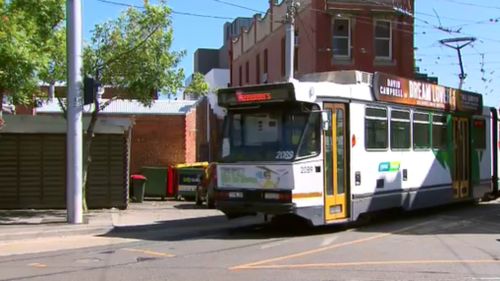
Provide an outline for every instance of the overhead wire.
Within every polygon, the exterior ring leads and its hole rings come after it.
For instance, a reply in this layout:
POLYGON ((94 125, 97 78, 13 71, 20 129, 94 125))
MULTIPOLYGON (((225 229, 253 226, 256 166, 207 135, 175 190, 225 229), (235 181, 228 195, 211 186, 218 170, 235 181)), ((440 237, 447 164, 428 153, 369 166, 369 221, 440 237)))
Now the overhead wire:
POLYGON ((222 0, 212 0, 212 1, 224 4, 230 6, 240 8, 242 9, 251 11, 259 13, 266 13, 255 9, 240 5, 230 2, 222 0))
MULTIPOLYGON (((172 9, 170 13, 180 15, 197 17, 208 18, 224 20, 234 20, 234 18, 219 16, 210 15, 193 13, 189 12, 184 12, 173 10, 172 9)), ((96 0, 100 2, 118 6, 135 8, 140 9, 145 9, 145 7, 143 6, 134 5, 116 1, 108 0, 96 0)))
POLYGON ((476 4, 462 1, 454 0, 444 0, 446 1, 457 4, 462 5, 474 7, 481 8, 491 9, 495 9, 500 10, 500 6, 494 6, 488 5, 476 4))
MULTIPOLYGON (((391 29, 410 35, 425 35, 431 32, 443 32, 449 34, 459 34, 468 35, 461 32, 461 28, 469 26, 485 24, 494 24, 500 21, 500 17, 481 20, 469 20, 444 16, 440 18, 455 21, 463 23, 449 27, 448 30, 440 25, 438 26, 420 17, 436 18, 436 15, 429 14, 424 12, 415 12, 410 15, 415 21, 411 23, 394 20, 388 20, 394 25, 391 29), (404 29, 403 26, 413 26, 413 30, 404 29), (427 30, 420 32, 415 32, 415 28, 427 30), (423 25, 416 23, 421 22, 423 25), (414 15, 420 15, 419 17, 414 15)), ((197 17, 218 19, 225 20, 233 20, 236 18, 201 14, 172 10, 172 14, 197 17)), ((491 75, 496 71, 486 71, 484 57, 488 54, 500 53, 500 52, 477 52, 475 53, 466 53, 462 55, 465 57, 476 56, 480 56, 483 62, 480 69, 491 75)), ((297 17, 300 23, 304 28, 308 44, 312 45, 311 36, 311 32, 315 33, 316 31, 312 25, 303 21, 301 17, 297 17)), ((267 13, 262 11, 223 0, 211 0, 219 3, 230 6, 262 14, 267 13)), ((500 7, 487 5, 477 4, 456 0, 445 0, 456 4, 480 8, 493 9, 500 9, 500 7)), ((111 0, 96 0, 101 2, 120 6, 144 9, 144 7, 111 0)), ((431 54, 419 53, 419 50, 426 49, 431 49, 436 47, 436 42, 428 46, 415 48, 415 57, 434 56, 431 54)), ((373 18, 368 16, 356 15, 356 21, 362 23, 373 24, 373 18)), ((450 66, 451 65, 455 66, 459 63, 453 63, 449 64, 443 63, 427 64, 418 63, 419 67, 431 66, 436 67, 450 66)), ((436 61, 442 58, 452 58, 456 56, 452 55, 446 55, 441 45, 437 46, 442 50, 443 54, 436 56, 436 61)), ((393 6, 376 0, 367 0, 367 1, 393 9, 393 6)), ((500 42, 498 39, 480 37, 480 41, 500 42)), ((331 15, 331 13, 324 10, 320 10, 309 7, 310 10, 331 15)), ((493 79, 488 79, 488 77, 483 77, 482 81, 488 80, 490 84, 493 79)), ((487 64, 498 64, 498 61, 492 61, 487 64)))

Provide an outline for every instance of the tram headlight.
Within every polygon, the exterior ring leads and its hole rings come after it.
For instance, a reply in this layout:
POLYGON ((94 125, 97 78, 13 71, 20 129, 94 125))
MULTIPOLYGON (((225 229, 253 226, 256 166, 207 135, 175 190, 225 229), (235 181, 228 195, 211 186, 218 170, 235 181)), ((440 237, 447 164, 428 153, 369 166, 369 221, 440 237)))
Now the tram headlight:
POLYGON ((229 192, 228 195, 229 198, 236 199, 243 198, 243 192, 229 192))
POLYGON ((266 192, 264 195, 264 199, 269 200, 279 200, 280 198, 280 194, 278 193, 272 193, 266 192))

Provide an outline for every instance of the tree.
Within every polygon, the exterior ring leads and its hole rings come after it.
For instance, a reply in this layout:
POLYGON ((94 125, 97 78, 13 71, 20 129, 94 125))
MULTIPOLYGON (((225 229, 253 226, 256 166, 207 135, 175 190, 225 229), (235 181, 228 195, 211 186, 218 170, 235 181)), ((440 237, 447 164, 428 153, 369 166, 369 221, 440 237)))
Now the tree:
POLYGON ((49 98, 55 98, 55 83, 59 81, 65 81, 67 76, 67 65, 66 30, 66 29, 62 27, 56 30, 48 43, 47 52, 49 59, 48 63, 41 69, 39 76, 40 76, 40 80, 48 84, 49 84, 49 98))
POLYGON ((195 97, 205 96, 208 94, 209 90, 209 85, 205 82, 203 74, 199 73, 200 72, 195 72, 192 77, 191 83, 188 86, 185 90, 184 93, 195 97))
MULTIPOLYGON (((153 102, 154 92, 159 91, 174 93, 182 84, 184 77, 183 70, 177 68, 179 63, 185 52, 170 51, 173 38, 173 31, 170 17, 171 9, 162 1, 159 5, 155 6, 145 3, 144 9, 130 8, 124 12, 116 19, 95 26, 93 34, 88 46, 84 50, 84 75, 95 77, 103 85, 122 89, 124 94, 112 97, 105 101, 99 101, 96 96, 91 115, 91 119, 85 135, 84 149, 83 194, 85 199, 88 169, 91 162, 90 153, 95 126, 100 112, 113 101, 120 98, 130 98, 138 100, 145 105, 149 105, 153 102)), ((84 200, 84 209, 86 205, 84 200)))
POLYGON ((153 100, 152 91, 162 90, 169 93, 175 92, 182 84, 184 78, 183 69, 177 69, 180 59, 184 56, 184 52, 176 52, 170 50, 173 38, 173 31, 170 18, 171 10, 163 3, 157 6, 145 5, 143 12, 135 8, 130 8, 117 19, 96 26, 89 46, 84 50, 84 60, 85 74, 95 77, 98 73, 98 79, 102 84, 127 90, 125 95, 116 98, 136 98, 145 104, 150 104, 153 100))
MULTIPOLYGON (((54 37, 64 19, 65 0, 46 0, 40 1, 20 0, 0 1, 0 101, 6 93, 14 104, 27 104, 33 101, 33 96, 40 93, 38 85, 41 79, 39 75, 48 67, 50 59, 50 50, 56 39, 54 37)), ((0 120, 2 110, 0 102, 0 120)))

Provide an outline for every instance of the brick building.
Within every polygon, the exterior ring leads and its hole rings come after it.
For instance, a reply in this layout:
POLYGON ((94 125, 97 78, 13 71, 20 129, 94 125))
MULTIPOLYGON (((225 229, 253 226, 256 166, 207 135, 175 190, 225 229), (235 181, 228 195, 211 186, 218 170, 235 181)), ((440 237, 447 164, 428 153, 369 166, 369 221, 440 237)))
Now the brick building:
MULTIPOLYGON (((307 73, 354 69, 369 72, 379 71, 413 79, 414 73, 414 44, 413 40, 414 24, 412 15, 414 10, 414 0, 380 0, 374 1, 352 0, 301 0, 299 12, 295 23, 295 55, 294 66, 296 78, 307 73)), ((257 14, 250 28, 244 31, 230 44, 230 66, 231 86, 252 84, 269 83, 283 80, 285 75, 285 27, 283 21, 287 6, 284 0, 280 5, 274 0, 269 0, 270 7, 264 16, 257 14)))

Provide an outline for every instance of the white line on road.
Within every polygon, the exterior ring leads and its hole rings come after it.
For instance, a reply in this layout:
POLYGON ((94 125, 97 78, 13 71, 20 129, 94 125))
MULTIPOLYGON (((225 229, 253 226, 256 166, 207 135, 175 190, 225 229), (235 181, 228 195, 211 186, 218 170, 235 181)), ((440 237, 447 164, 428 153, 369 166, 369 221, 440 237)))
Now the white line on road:
POLYGON ((329 236, 331 237, 326 237, 321 244, 321 246, 327 246, 331 244, 337 239, 339 238, 336 236, 329 236))
POLYGON ((261 246, 261 249, 267 249, 280 246, 284 244, 288 243, 292 240, 290 239, 286 239, 282 240, 276 240, 269 243, 265 244, 261 246))

